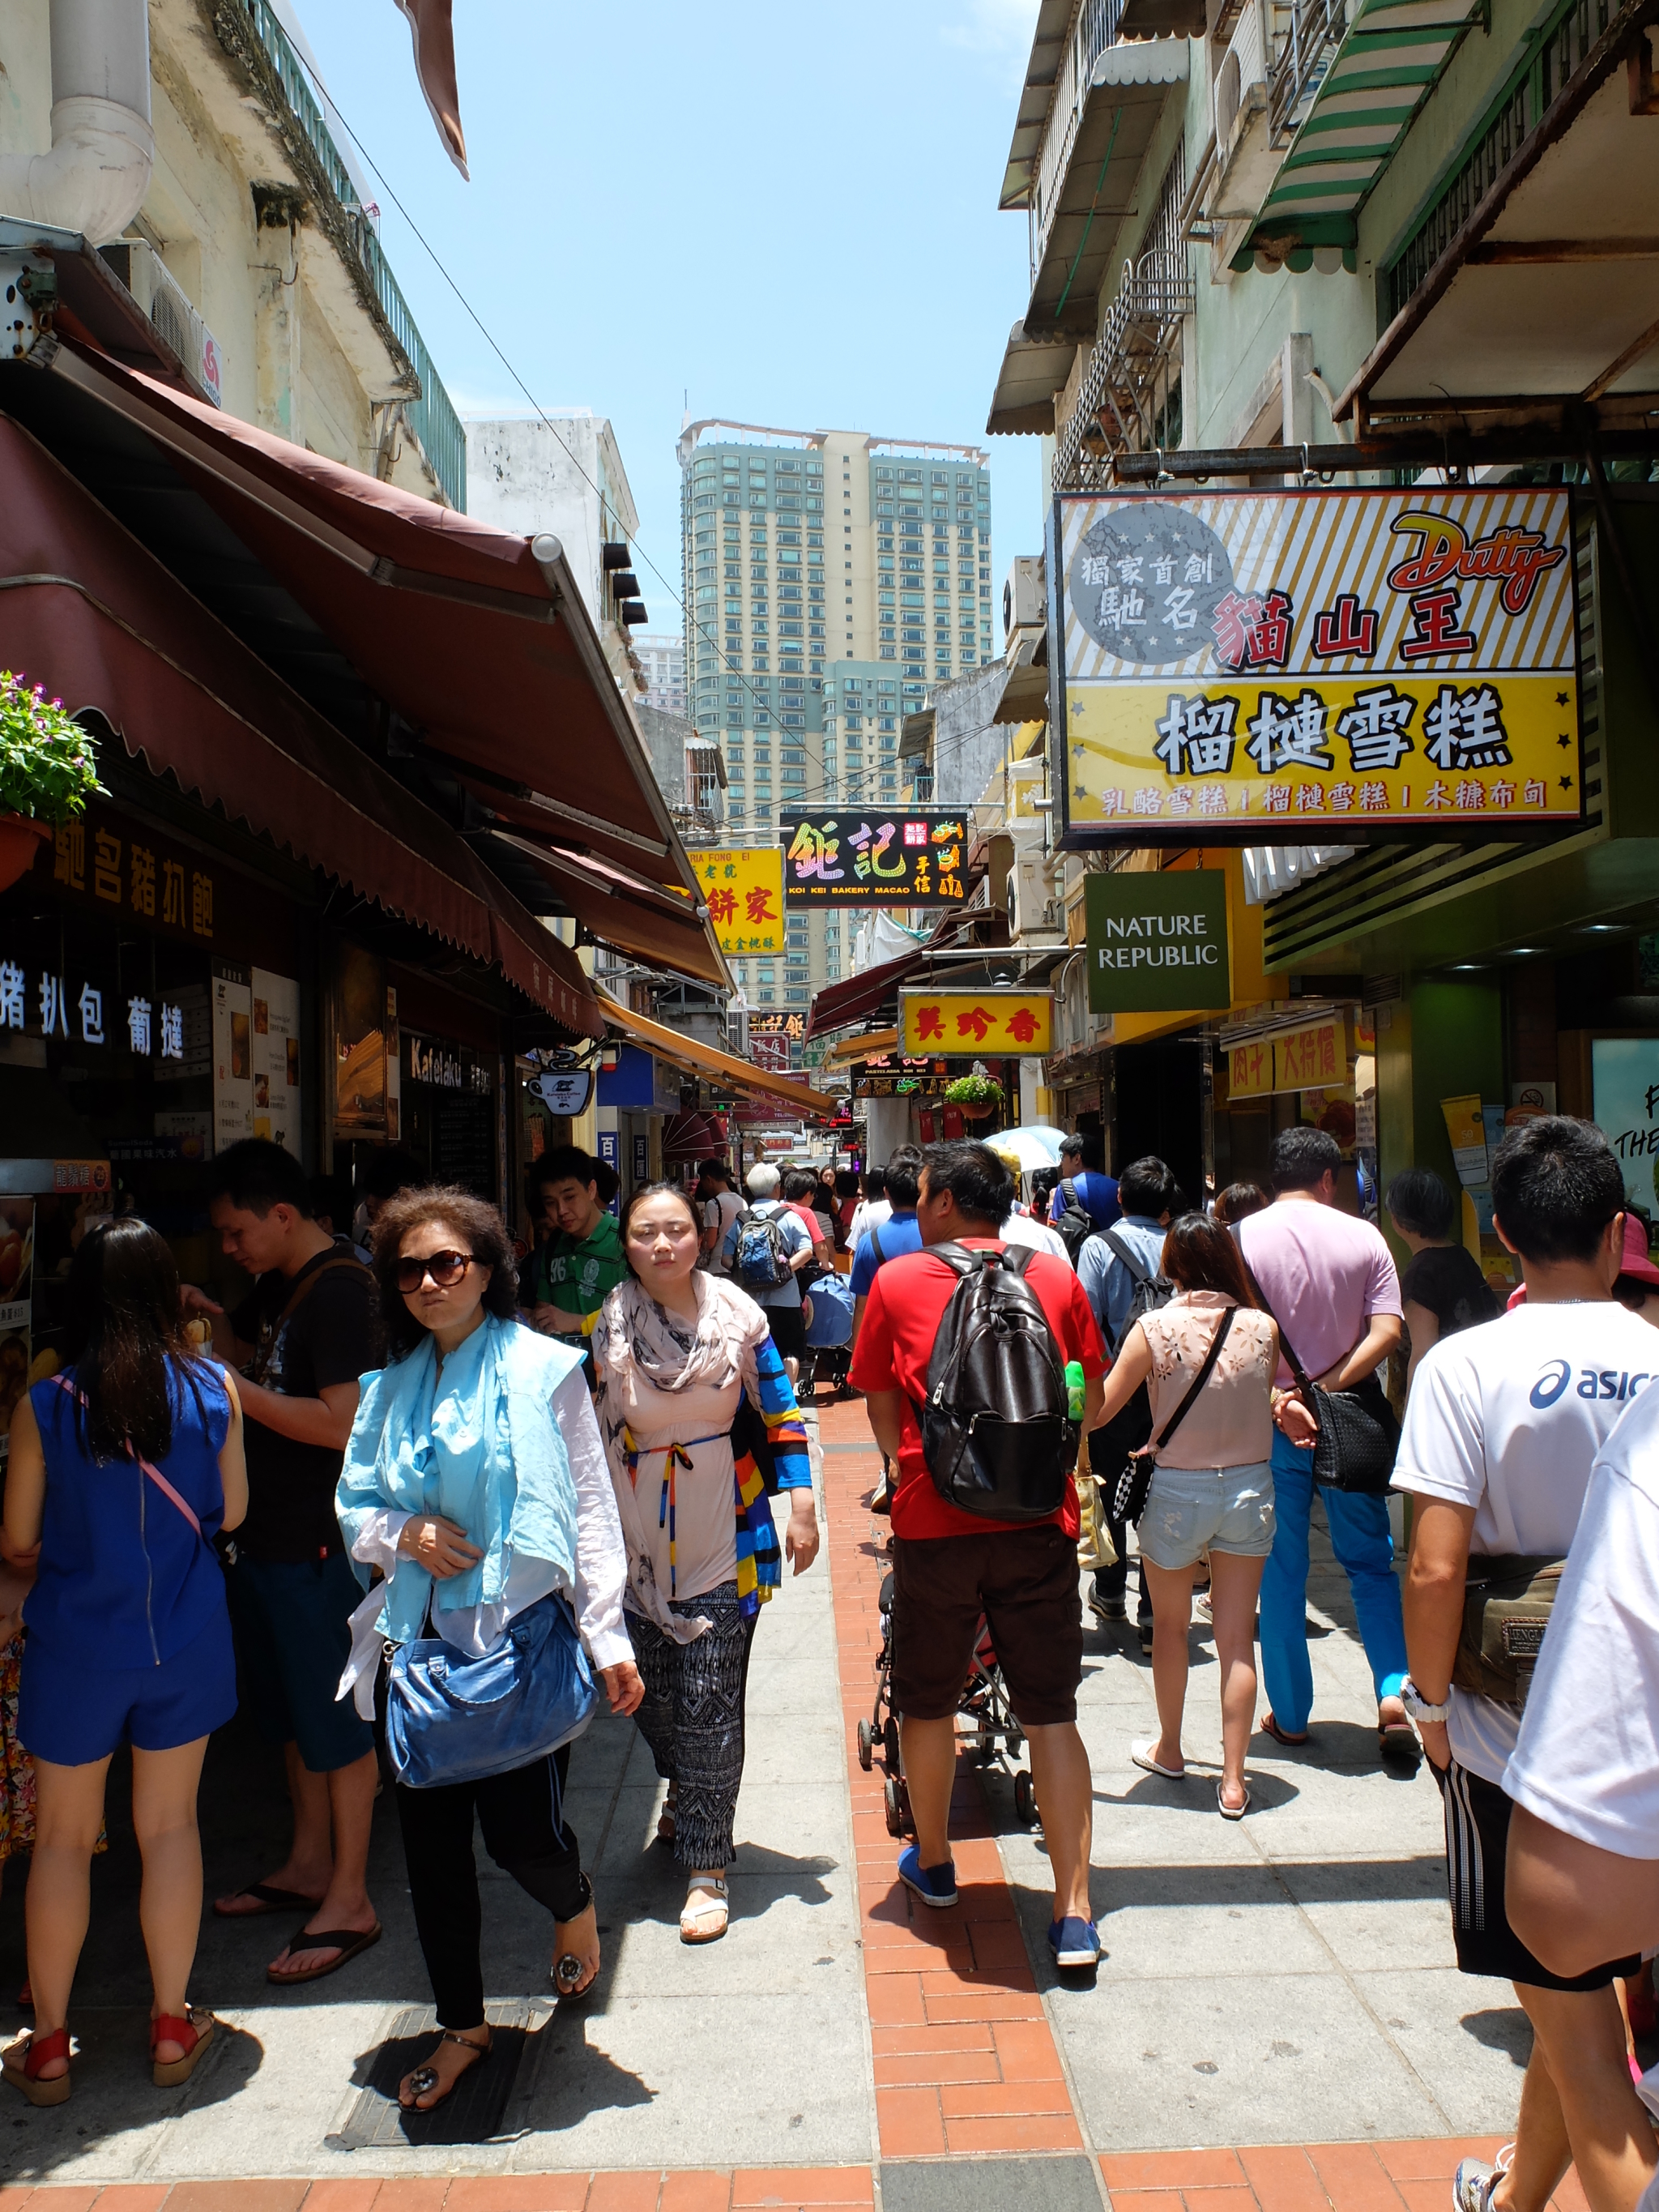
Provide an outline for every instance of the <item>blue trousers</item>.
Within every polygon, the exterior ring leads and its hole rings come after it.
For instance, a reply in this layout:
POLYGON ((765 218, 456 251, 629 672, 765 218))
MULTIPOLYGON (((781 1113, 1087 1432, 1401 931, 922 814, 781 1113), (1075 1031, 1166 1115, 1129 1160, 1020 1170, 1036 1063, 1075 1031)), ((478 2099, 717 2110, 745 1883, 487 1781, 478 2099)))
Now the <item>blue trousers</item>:
MULTIPOLYGON (((1264 1572, 1260 1601, 1262 1672, 1271 1710, 1278 1724, 1291 1735, 1306 1731, 1314 1693, 1307 1641, 1305 1601, 1310 1562, 1310 1520, 1313 1492, 1312 1451, 1296 1447, 1275 1428, 1272 1459, 1277 1526, 1273 1549, 1264 1572)), ((1351 1493, 1321 1486, 1334 1552, 1350 1580, 1362 1643, 1371 1667, 1377 1698, 1397 1695, 1407 1668, 1399 1586, 1393 1567, 1393 1547, 1386 1498, 1351 1493)))

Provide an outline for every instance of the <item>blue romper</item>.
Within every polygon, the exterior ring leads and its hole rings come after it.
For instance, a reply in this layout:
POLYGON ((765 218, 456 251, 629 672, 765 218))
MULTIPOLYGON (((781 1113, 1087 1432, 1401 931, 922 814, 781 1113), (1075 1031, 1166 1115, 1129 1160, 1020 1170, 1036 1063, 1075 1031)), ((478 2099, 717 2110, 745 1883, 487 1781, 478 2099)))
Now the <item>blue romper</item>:
POLYGON ((210 1541, 223 1520, 224 1499, 217 1458, 229 1429, 230 1401, 216 1371, 202 1363, 187 1376, 178 1361, 168 1360, 173 1440, 157 1469, 198 1517, 200 1531, 130 1455, 99 1463, 76 1437, 75 1400, 56 1379, 35 1385, 29 1395, 42 1440, 47 1479, 37 1580, 27 1599, 18 1730, 30 1754, 56 1765, 79 1765, 107 1758, 124 1739, 147 1751, 165 1751, 196 1741, 229 1720, 236 1709, 235 1671, 222 1570, 210 1541))

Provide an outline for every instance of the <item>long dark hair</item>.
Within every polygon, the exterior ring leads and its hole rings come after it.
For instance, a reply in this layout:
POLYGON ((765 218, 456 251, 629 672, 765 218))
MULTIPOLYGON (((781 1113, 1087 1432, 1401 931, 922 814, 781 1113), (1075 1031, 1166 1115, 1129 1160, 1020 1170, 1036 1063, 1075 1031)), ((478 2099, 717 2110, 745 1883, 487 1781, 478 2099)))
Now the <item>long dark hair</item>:
POLYGON ((1247 1278, 1237 1243, 1226 1226, 1198 1212, 1184 1213, 1168 1229, 1162 1251, 1161 1271, 1180 1288, 1190 1291, 1207 1291, 1231 1297, 1240 1307, 1253 1308, 1257 1303, 1247 1278))
POLYGON ((76 1424, 77 1440, 98 1462, 110 1462, 131 1449, 149 1461, 164 1459, 173 1443, 175 1399, 167 1362, 175 1360, 193 1389, 207 1369, 185 1331, 179 1275, 170 1249, 154 1228, 134 1215, 99 1222, 88 1231, 73 1257, 67 1282, 67 1348, 76 1385, 76 1424))
POLYGON ((459 1186, 439 1186, 403 1189, 382 1206, 371 1231, 377 1312, 391 1362, 400 1360, 418 1348, 430 1333, 411 1313, 396 1283, 401 1244, 405 1233, 436 1220, 455 1230, 462 1248, 492 1271, 482 1302, 486 1311, 500 1319, 513 1318, 518 1307, 518 1285, 510 1235, 499 1211, 459 1186))

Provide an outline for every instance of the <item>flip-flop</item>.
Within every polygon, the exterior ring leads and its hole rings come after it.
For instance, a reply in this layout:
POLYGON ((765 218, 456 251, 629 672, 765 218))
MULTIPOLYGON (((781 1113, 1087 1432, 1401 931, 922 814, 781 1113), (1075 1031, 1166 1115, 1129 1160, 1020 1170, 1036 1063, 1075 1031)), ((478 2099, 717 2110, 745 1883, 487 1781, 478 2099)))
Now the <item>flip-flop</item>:
POLYGON ((1278 1723, 1270 1711, 1263 1717, 1260 1724, 1261 1730, 1285 1748, 1304 1748, 1311 1741, 1310 1732, 1297 1735, 1286 1733, 1278 1723))
POLYGON ((1185 1779, 1187 1771, 1186 1768, 1173 1769, 1158 1763, 1152 1755, 1156 1743, 1150 1740, 1132 1744, 1131 1753, 1132 1763, 1145 1771, 1173 1780, 1185 1779))
POLYGON ((299 1931, 289 1944, 289 1951, 336 1948, 337 1955, 327 1964, 300 1972, 278 1972, 274 1965, 267 1968, 267 1981, 277 1986, 296 1985, 314 1981, 337 1972, 380 1939, 383 1926, 378 1921, 370 1930, 299 1931))
POLYGON ((1422 1755, 1420 1743, 1408 1719, 1397 1722, 1379 1723, 1379 1753, 1384 1760, 1397 1764, 1408 1764, 1415 1767, 1422 1755))
POLYGON ((247 1911, 226 1911, 224 1901, 216 1901, 214 1910, 216 1916, 229 1920, 252 1920, 278 1913, 288 1914, 298 1910, 313 1912, 322 1900, 271 1884, 255 1882, 235 1893, 230 1902, 246 1897, 257 1900, 257 1910, 247 1911))
POLYGON ((1224 1820, 1236 1822, 1242 1820, 1250 1808, 1251 1800, 1247 1785, 1243 1804, 1236 1808, 1230 1807, 1223 1797, 1221 1783, 1217 1784, 1217 1801, 1218 1812, 1224 1820))

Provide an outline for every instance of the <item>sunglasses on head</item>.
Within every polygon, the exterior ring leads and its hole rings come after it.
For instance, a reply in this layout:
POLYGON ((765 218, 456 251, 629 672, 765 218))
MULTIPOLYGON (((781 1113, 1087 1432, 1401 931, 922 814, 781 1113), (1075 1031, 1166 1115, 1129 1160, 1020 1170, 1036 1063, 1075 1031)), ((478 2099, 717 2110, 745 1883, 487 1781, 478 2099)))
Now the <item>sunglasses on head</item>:
POLYGON ((450 1288, 459 1283, 476 1255, 449 1249, 420 1258, 399 1258, 395 1279, 399 1293, 409 1295, 419 1290, 428 1276, 436 1288, 450 1288))

